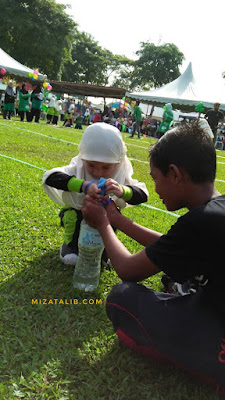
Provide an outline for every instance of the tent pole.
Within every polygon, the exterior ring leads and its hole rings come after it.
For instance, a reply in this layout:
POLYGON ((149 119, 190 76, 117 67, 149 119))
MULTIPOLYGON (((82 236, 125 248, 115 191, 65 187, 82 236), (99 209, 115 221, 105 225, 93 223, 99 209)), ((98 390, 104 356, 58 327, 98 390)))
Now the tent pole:
POLYGON ((152 105, 151 112, 150 113, 150 117, 152 117, 154 110, 154 105, 152 105))

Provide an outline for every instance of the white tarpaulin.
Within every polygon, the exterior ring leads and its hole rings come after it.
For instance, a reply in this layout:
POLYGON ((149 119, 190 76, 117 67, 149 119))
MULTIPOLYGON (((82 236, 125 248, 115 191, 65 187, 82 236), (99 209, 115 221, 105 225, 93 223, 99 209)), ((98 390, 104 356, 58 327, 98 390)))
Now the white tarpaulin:
POLYGON ((208 77, 206 81, 200 78, 196 79, 193 74, 191 62, 184 73, 175 80, 157 89, 146 91, 130 93, 126 91, 126 96, 131 98, 140 100, 141 102, 159 106, 170 102, 173 106, 175 108, 182 110, 193 111, 195 107, 201 102, 202 102, 205 108, 213 108, 214 102, 219 102, 221 105, 220 109, 225 110, 225 81, 221 76, 221 80, 213 81, 208 77))
MULTIPOLYGON (((8 75, 23 77, 24 77, 28 78, 28 74, 29 72, 33 73, 33 70, 23 65, 14 59, 3 50, 0 47, 0 68, 4 68, 7 72, 8 75)), ((41 81, 45 81, 43 80, 47 78, 47 76, 39 73, 38 76, 38 80, 41 81)))

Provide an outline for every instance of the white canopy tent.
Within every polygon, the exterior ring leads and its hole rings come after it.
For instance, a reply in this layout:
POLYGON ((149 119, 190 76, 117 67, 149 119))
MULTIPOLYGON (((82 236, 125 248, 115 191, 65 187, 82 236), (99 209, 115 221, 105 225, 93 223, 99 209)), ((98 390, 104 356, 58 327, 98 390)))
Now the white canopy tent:
MULTIPOLYGON (((21 77, 29 79, 28 75, 29 71, 33 73, 33 70, 23 65, 14 59, 3 50, 0 47, 0 68, 4 68, 7 72, 7 75, 18 77, 21 77)), ((47 77, 48 76, 39 73, 38 76, 38 80, 40 81, 44 81, 47 77)))
POLYGON ((151 104, 157 106, 164 105, 167 103, 171 103, 175 109, 186 111, 194 111, 194 109, 201 101, 206 109, 213 108, 214 103, 217 102, 221 103, 220 109, 225 110, 225 80, 222 79, 216 82, 211 80, 209 76, 206 81, 200 78, 196 79, 193 74, 192 67, 192 63, 190 63, 182 75, 175 80, 157 89, 146 91, 130 93, 126 91, 126 97, 140 100, 143 103, 151 104))

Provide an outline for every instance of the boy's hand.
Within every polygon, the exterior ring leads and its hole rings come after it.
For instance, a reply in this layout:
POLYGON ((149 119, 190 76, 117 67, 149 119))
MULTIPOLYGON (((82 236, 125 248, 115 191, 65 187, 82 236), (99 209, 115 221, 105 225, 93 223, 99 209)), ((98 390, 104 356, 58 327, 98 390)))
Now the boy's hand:
POLYGON ((106 207, 103 207, 99 201, 88 195, 85 198, 82 209, 82 213, 84 218, 88 224, 89 225, 94 228, 97 229, 107 220, 108 222, 107 214, 105 208, 106 207))
POLYGON ((108 194, 112 193, 116 195, 118 198, 122 197, 123 193, 123 190, 120 184, 114 180, 110 178, 106 180, 105 187, 105 193, 108 194))
POLYGON ((107 213, 107 216, 111 225, 115 227, 117 227, 118 219, 119 219, 121 215, 116 206, 114 201, 112 201, 107 205, 106 204, 105 209, 107 213))

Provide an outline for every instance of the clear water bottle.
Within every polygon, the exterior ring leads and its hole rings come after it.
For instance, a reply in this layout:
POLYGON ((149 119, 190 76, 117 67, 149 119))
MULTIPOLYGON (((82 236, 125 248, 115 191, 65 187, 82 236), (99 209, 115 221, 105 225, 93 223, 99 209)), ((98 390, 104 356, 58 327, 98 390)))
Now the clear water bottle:
POLYGON ((98 286, 99 282, 101 266, 101 258, 104 247, 102 239, 98 231, 87 224, 85 220, 82 220, 81 224, 79 237, 78 242, 79 256, 75 268, 73 278, 73 286, 78 289, 86 291, 86 292, 95 290, 98 286))

